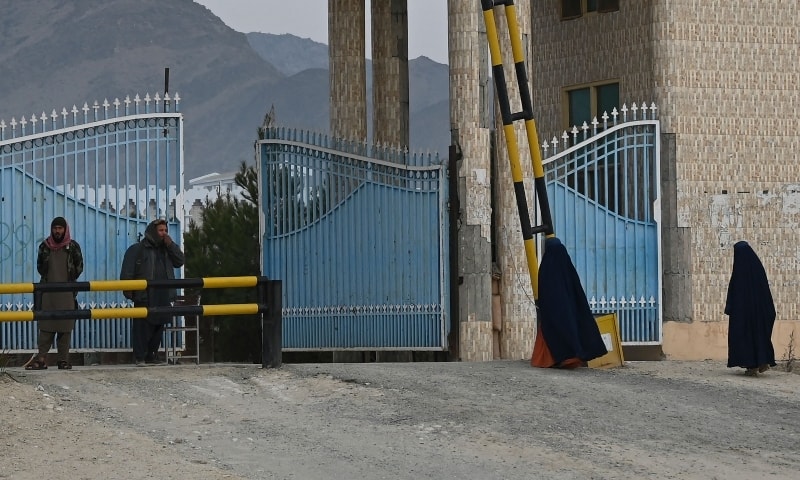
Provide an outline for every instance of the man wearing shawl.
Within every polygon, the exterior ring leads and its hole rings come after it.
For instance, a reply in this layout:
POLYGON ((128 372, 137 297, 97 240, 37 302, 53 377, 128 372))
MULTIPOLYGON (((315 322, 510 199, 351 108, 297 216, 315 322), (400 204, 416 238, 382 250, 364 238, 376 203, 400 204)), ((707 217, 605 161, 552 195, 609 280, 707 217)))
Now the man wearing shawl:
MULTIPOLYGON (((55 217, 51 223, 51 234, 39 245, 37 260, 37 269, 41 277, 40 283, 63 282, 75 282, 83 270, 83 259, 81 249, 78 243, 72 239, 68 223, 63 217, 55 217)), ((72 332, 75 325, 75 319, 69 320, 38 320, 38 356, 27 365, 25 369, 38 370, 47 368, 47 356, 55 338, 57 347, 57 369, 72 369, 69 359, 69 350, 72 332)), ((41 310, 74 310, 76 306, 76 292, 50 292, 42 293, 41 310)))
MULTIPOLYGON (((158 218, 147 225, 143 239, 127 248, 122 264, 120 276, 120 280, 141 279, 152 280, 175 279, 174 269, 179 268, 184 264, 185 255, 169 235, 166 221, 158 218)), ((164 325, 172 321, 172 317, 168 315, 150 315, 145 319, 131 319, 131 333, 132 347, 135 365, 140 366, 147 364, 159 364, 163 363, 158 357, 164 325)), ((124 296, 133 301, 135 307, 149 307, 168 306, 175 298, 175 289, 158 288, 153 289, 123 292, 124 296)))
POLYGON ((532 366, 539 367, 575 368, 585 366, 587 362, 606 354, 607 350, 587 300, 585 292, 566 248, 557 237, 552 237, 545 240, 544 253, 539 271, 538 328, 531 362, 532 366))
POLYGON ((746 375, 755 376, 776 365, 774 351, 771 339, 776 313, 766 273, 762 263, 754 251, 746 241, 739 241, 733 246, 734 255, 732 272, 727 293, 727 298, 724 313, 729 316, 728 353, 728 367, 741 367, 746 369, 746 375))

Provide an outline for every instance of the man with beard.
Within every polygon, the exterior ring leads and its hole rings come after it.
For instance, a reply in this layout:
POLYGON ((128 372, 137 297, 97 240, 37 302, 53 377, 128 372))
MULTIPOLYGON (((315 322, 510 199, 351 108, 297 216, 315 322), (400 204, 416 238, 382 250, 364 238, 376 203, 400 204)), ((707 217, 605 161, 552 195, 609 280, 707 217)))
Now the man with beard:
MULTIPOLYGON (((71 238, 69 226, 64 217, 55 217, 51 223, 51 233, 39 246, 37 260, 37 269, 41 277, 40 283, 67 282, 75 282, 83 270, 83 259, 80 245, 71 238)), ((57 347, 57 369, 72 369, 69 359, 69 350, 72 332, 75 326, 75 319, 68 320, 38 320, 38 355, 24 367, 29 370, 38 370, 47 369, 47 356, 55 338, 57 347)), ((41 310, 76 310, 76 292, 48 292, 42 293, 41 310)))
MULTIPOLYGON (((175 278, 174 269, 183 266, 185 259, 184 254, 169 236, 166 220, 158 219, 151 222, 146 228, 144 238, 137 243, 130 246, 125 253, 120 275, 121 280, 141 279, 150 280, 175 278)), ((138 366, 163 363, 158 357, 164 325, 171 322, 171 316, 150 314, 146 319, 132 319, 131 335, 134 363, 138 366)), ((175 297, 175 289, 153 289, 123 292, 126 298, 134 301, 134 307, 169 306, 175 297), (148 294, 154 295, 154 298, 148 298, 148 294)))

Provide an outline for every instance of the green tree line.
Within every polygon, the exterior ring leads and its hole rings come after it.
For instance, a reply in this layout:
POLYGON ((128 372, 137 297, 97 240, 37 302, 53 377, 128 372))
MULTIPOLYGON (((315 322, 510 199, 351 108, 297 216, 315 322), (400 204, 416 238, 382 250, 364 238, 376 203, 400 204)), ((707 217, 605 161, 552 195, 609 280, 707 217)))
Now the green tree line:
MULTIPOLYGON (((258 214, 258 175, 254 167, 242 162, 235 178, 235 184, 243 189, 243 199, 234 198, 229 192, 213 200, 206 200, 200 226, 191 220, 184 238, 184 250, 186 255, 185 274, 187 278, 260 275, 260 254, 258 214)), ((206 338, 201 340, 207 345, 200 350, 210 349, 211 358, 215 361, 261 363, 261 321, 259 315, 245 315, 205 317, 204 321, 211 324, 213 343, 206 338)), ((219 289, 205 289, 200 292, 202 304, 253 303, 258 302, 256 288, 223 288, 219 289)))

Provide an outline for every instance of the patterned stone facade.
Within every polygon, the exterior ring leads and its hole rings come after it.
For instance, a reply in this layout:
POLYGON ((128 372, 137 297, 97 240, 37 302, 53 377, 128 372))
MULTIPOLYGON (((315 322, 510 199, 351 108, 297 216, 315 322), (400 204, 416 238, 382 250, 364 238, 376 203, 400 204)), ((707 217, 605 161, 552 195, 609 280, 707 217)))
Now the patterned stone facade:
MULTIPOLYGON (((532 353, 535 330, 536 310, 522 232, 505 136, 498 126, 495 159, 493 171, 495 188, 492 207, 495 211, 494 240, 497 253, 496 265, 499 271, 501 304, 500 356, 505 359, 529 359, 532 353)), ((511 112, 522 112, 520 90, 514 68, 514 61, 504 8, 495 8, 494 13, 503 62, 503 67, 511 112)), ((534 177, 524 121, 514 121, 514 128, 521 171, 526 192, 526 203, 530 213, 536 210, 533 182, 534 177)), ((529 57, 531 16, 530 1, 518 1, 515 5, 522 46, 525 50, 526 62, 529 57)), ((496 107, 496 125, 502 126, 503 122, 496 107)), ((528 81, 529 92, 532 87, 528 81)))
POLYGON ((404 148, 409 146, 409 86, 408 63, 408 25, 407 0, 387 0, 379 2, 371 2, 372 40, 373 108, 373 143, 380 145, 384 144, 404 148))
POLYGON ((484 22, 478 3, 458 0, 448 0, 448 29, 450 77, 450 98, 461 100, 449 102, 453 142, 459 146, 462 154, 458 174, 458 186, 460 207, 458 236, 459 292, 459 333, 458 358, 467 361, 491 360, 493 356, 492 308, 491 221, 491 174, 490 153, 491 149, 490 122, 486 88, 492 88, 488 83, 486 38, 484 22))
POLYGON ((331 133, 334 137, 362 141, 367 141, 365 33, 365 4, 363 0, 329 0, 328 5, 329 20, 330 90, 330 117, 331 133))
MULTIPOLYGON (((459 233, 459 275, 461 279, 459 308, 460 330, 459 358, 463 360, 518 359, 530 358, 534 339, 535 309, 506 144, 501 132, 493 142, 490 126, 502 124, 502 119, 490 117, 490 102, 495 101, 495 87, 488 75, 489 59, 485 23, 479 2, 464 2, 452 0, 448 4, 449 20, 450 81, 451 117, 454 140, 460 145, 463 155, 459 171, 459 196, 461 205, 459 233)), ((509 80, 507 85, 512 112, 522 111, 504 9, 494 8, 495 22, 500 40, 505 74, 509 80)), ((535 208, 532 192, 532 170, 525 128, 523 122, 514 122, 516 141, 531 211, 535 208)), ((520 1, 517 6, 517 18, 524 48, 529 47, 530 17, 529 1, 520 1)))
POLYGON ((694 359, 727 357, 727 318, 723 312, 732 259, 732 244, 746 239, 761 257, 769 276, 778 315, 773 341, 778 359, 785 353, 792 330, 800 335, 797 297, 800 256, 800 164, 798 157, 800 134, 793 128, 800 105, 800 63, 796 62, 800 44, 800 21, 795 0, 733 0, 725 3, 700 0, 620 0, 618 13, 591 13, 567 22, 560 19, 560 0, 539 1, 532 14, 533 32, 531 71, 534 88, 534 115, 539 121, 540 131, 554 134, 566 127, 564 114, 565 88, 605 81, 619 81, 621 102, 656 102, 662 122, 662 233, 664 276, 664 352, 669 358, 694 359))

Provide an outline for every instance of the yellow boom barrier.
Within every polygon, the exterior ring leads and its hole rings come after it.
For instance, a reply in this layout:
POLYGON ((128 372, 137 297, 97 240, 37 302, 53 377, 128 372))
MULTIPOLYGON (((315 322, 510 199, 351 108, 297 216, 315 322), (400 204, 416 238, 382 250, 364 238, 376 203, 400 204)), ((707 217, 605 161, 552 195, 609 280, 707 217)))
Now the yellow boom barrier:
POLYGON ((281 308, 282 304, 281 283, 261 276, 244 276, 240 277, 214 277, 190 279, 143 280, 108 280, 84 282, 24 283, 0 284, 0 294, 34 293, 34 308, 30 311, 0 311, 0 323, 5 322, 85 318, 98 319, 127 318, 145 318, 154 314, 171 315, 200 315, 209 316, 262 314, 262 366, 267 369, 281 366, 282 330, 281 308), (47 311, 40 309, 42 293, 52 292, 107 291, 131 291, 168 288, 246 288, 258 287, 259 303, 242 304, 194 305, 139 307, 125 307, 47 311))

